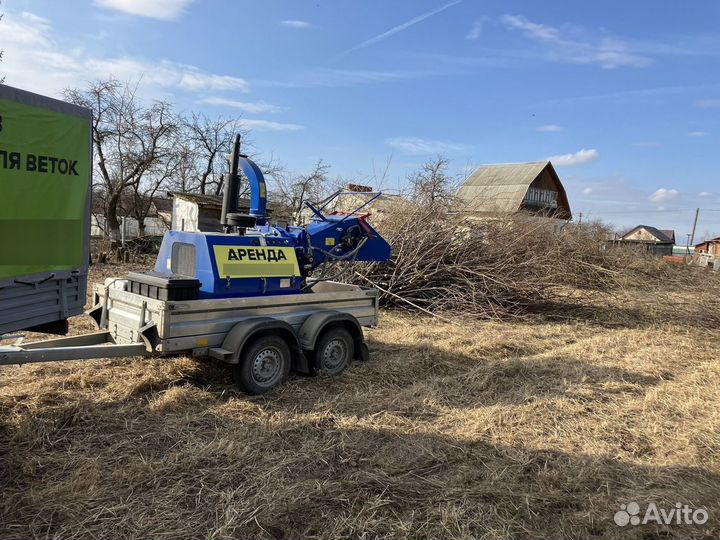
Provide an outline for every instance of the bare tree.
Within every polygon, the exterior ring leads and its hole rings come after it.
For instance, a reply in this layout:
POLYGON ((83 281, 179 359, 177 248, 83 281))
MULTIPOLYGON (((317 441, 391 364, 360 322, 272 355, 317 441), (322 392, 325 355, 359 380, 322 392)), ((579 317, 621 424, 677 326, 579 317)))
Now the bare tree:
POLYGON ((183 193, 190 192, 199 191, 197 168, 196 152, 193 144, 188 140, 184 124, 181 123, 180 134, 176 139, 176 146, 175 148, 177 163, 174 176, 170 182, 169 189, 183 193))
POLYGON ((181 178, 183 191, 194 191, 204 194, 220 194, 222 190, 222 174, 226 168, 226 155, 230 153, 232 144, 235 134, 240 133, 246 146, 247 131, 241 129, 241 125, 239 119, 211 118, 201 113, 193 113, 183 121, 183 138, 179 145, 183 155, 183 174, 181 178))
POLYGON ((97 171, 105 194, 105 214, 111 240, 119 240, 119 226, 118 211, 124 195, 128 190, 142 192, 153 174, 160 169, 172 153, 172 137, 176 129, 176 119, 169 104, 165 102, 155 102, 149 106, 143 105, 136 96, 136 87, 112 79, 93 82, 84 89, 67 89, 64 94, 68 101, 89 108, 93 111, 93 138, 97 171))
POLYGON ((431 206, 444 206, 450 203, 454 198, 454 194, 456 186, 456 179, 449 175, 447 171, 449 164, 449 160, 439 154, 435 159, 426 162, 415 172, 409 177, 409 181, 415 201, 422 205, 431 206))
POLYGON ((273 182, 274 188, 273 197, 280 203, 288 207, 293 222, 298 225, 302 220, 302 211, 306 202, 318 201, 328 195, 330 190, 330 184, 328 176, 329 166, 319 159, 309 174, 294 175, 276 174, 273 182))
POLYGON ((138 221, 138 230, 139 236, 144 236, 146 227, 145 221, 151 214, 153 208, 153 204, 159 192, 167 188, 169 180, 173 177, 178 169, 180 162, 180 158, 176 152, 168 151, 166 155, 141 178, 130 186, 131 193, 129 213, 138 221))

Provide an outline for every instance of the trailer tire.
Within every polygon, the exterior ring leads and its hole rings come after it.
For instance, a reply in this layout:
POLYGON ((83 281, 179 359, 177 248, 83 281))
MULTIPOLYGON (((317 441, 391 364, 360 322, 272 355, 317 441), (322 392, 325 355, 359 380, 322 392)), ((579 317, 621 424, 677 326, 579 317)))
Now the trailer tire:
POLYGON ((291 351, 287 343, 282 337, 275 335, 261 335, 243 348, 239 364, 234 367, 234 378, 237 385, 246 392, 255 395, 263 394, 271 390, 287 380, 291 366, 291 351))
POLYGON ((354 355, 354 345, 353 338, 349 331, 341 326, 330 326, 323 331, 316 343, 314 354, 314 364, 317 368, 319 372, 329 375, 338 375, 344 371, 351 361, 354 355))

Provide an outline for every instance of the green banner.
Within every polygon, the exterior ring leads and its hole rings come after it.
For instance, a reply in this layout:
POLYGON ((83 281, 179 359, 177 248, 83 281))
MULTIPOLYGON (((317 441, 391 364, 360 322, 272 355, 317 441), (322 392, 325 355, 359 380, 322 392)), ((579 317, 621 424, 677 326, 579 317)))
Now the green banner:
POLYGON ((89 131, 89 119, 0 99, 0 278, 80 268, 84 265, 85 217, 90 178, 89 131))

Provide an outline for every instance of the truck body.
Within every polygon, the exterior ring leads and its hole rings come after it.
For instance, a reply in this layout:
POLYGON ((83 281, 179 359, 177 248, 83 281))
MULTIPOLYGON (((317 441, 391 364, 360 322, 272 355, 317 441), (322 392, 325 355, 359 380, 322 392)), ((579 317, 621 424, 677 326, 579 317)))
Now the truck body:
POLYGON ((82 313, 86 301, 90 229, 90 194, 92 163, 91 124, 92 114, 87 109, 0 84, 0 334, 26 329, 64 334, 67 330, 67 318, 82 313))

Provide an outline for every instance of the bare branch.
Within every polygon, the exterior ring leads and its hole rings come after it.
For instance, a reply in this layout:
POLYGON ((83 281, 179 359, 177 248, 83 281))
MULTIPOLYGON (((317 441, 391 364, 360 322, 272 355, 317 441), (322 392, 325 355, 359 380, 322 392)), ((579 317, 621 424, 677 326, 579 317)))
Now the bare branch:
MULTIPOLYGON (((179 126, 169 103, 158 101, 146 105, 136 95, 137 87, 112 79, 95 81, 83 89, 68 89, 64 92, 65 100, 89 108, 93 111, 93 138, 95 155, 96 177, 100 179, 100 187, 104 193, 105 213, 111 240, 119 239, 119 212, 122 208, 136 216, 146 217, 151 203, 145 200, 148 194, 155 194, 167 181, 178 160, 174 140, 179 126)), ((142 231, 144 220, 138 219, 142 231)))

